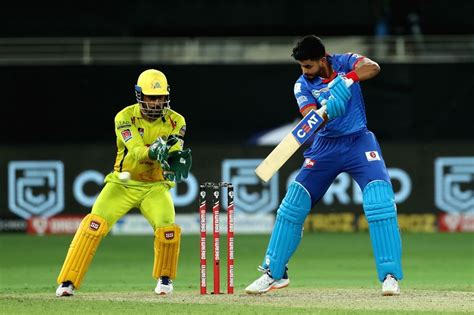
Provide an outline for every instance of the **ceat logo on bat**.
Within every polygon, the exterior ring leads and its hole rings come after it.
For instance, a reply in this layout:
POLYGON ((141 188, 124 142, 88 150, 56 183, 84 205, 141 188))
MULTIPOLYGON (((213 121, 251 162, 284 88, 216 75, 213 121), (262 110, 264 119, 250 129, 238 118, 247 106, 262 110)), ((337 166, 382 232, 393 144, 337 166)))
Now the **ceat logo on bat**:
POLYGON ((323 122, 323 118, 318 115, 318 114, 313 110, 308 113, 292 131, 292 133, 296 140, 302 145, 311 135, 323 122))

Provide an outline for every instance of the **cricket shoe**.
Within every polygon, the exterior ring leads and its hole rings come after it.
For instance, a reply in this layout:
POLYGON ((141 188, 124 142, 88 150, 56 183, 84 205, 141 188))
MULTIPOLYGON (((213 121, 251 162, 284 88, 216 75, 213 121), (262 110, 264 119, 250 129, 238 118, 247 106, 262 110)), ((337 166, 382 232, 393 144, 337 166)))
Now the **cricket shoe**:
POLYGON ((69 296, 73 296, 74 294, 74 287, 71 281, 66 281, 59 285, 59 286, 56 291, 56 296, 58 297, 69 296))
POLYGON ((382 295, 385 296, 399 295, 400 293, 400 288, 397 280, 390 274, 388 274, 385 279, 382 286, 382 295))
POLYGON ((160 277, 158 280, 157 285, 155 289, 155 293, 159 295, 171 295, 173 291, 173 286, 172 281, 168 278, 170 277, 160 277))
POLYGON ((286 268, 282 279, 277 280, 272 278, 269 270, 259 267, 259 270, 265 273, 259 278, 252 283, 245 289, 246 293, 251 294, 262 294, 267 292, 271 290, 284 288, 288 286, 290 282, 287 272, 288 268, 286 268))

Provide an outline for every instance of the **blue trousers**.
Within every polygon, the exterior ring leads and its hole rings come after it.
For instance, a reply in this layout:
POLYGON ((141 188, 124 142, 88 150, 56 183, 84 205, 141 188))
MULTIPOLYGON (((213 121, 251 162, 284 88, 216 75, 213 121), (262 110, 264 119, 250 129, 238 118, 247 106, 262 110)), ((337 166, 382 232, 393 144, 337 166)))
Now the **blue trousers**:
POLYGON ((390 180, 381 151, 380 147, 374 134, 368 130, 364 130, 353 134, 336 138, 322 137, 316 137, 312 146, 304 153, 305 161, 300 171, 295 180, 303 185, 311 195, 312 207, 320 200, 336 177, 342 172, 346 172, 350 174, 360 187, 362 191, 369 182, 376 180, 382 180, 390 182, 390 180))

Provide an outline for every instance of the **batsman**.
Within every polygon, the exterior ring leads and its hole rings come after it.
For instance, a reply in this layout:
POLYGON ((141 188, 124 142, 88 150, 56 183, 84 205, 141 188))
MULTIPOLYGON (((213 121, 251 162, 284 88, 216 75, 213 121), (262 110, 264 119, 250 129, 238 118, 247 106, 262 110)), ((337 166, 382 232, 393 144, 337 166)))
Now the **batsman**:
POLYGON ((363 208, 368 222, 378 279, 382 284, 382 295, 398 295, 400 291, 399 282, 403 277, 401 262, 402 249, 393 190, 380 147, 374 134, 367 129, 364 100, 359 82, 374 78, 380 71, 379 65, 368 58, 354 53, 338 54, 328 54, 320 38, 312 34, 302 38, 293 49, 293 56, 303 72, 294 85, 294 95, 300 111, 304 115, 326 103, 327 123, 317 134, 311 147, 304 152, 305 160, 294 181, 290 184, 287 192, 277 212, 276 220, 261 268, 264 274, 246 288, 246 293, 259 294, 288 286, 287 264, 297 248, 302 238, 304 222, 309 212, 323 196, 337 176, 342 172, 348 172, 361 188, 363 199, 363 208), (349 88, 345 81, 353 83, 349 88))
POLYGON ((158 70, 148 69, 140 74, 135 88, 136 104, 125 107, 115 117, 115 126, 117 153, 113 172, 107 175, 104 181, 104 186, 94 204, 91 212, 82 221, 71 243, 61 270, 57 279, 59 286, 55 292, 58 297, 74 295, 74 291, 80 289, 82 282, 101 240, 105 237, 115 223, 131 209, 138 208, 154 230, 154 260, 152 275, 158 281, 154 293, 167 296, 173 292, 172 280, 176 278, 180 248, 181 229, 175 222, 175 211, 170 189, 187 177, 192 163, 191 149, 183 149, 186 126, 184 117, 170 108, 170 89, 166 76, 158 70))

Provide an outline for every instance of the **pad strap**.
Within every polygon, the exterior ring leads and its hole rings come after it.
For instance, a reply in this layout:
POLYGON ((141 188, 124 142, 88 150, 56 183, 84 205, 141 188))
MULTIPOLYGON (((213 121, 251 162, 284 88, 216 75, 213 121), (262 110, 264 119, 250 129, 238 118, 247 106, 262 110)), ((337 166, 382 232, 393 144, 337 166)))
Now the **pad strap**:
POLYGON ((66 281, 71 281, 76 289, 80 288, 84 276, 88 269, 90 264, 101 241, 108 231, 108 225, 106 220, 100 216, 93 214, 88 214, 82 221, 71 243, 65 260, 60 273, 57 279, 57 283, 60 284, 66 281))

